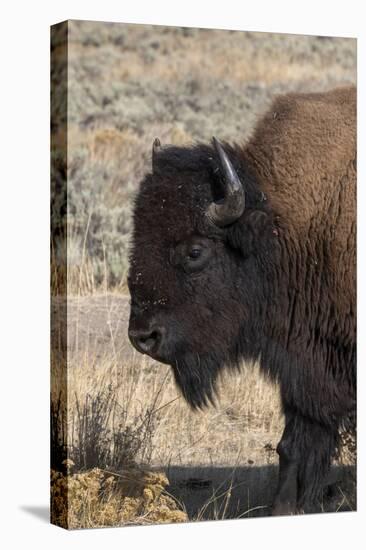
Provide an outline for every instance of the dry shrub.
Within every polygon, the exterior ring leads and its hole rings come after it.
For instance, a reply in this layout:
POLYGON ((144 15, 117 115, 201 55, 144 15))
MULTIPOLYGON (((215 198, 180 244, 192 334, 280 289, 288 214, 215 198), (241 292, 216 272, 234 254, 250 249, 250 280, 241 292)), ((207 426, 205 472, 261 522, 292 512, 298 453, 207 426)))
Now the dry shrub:
MULTIPOLYGON (((185 146, 189 145, 192 141, 192 135, 188 132, 186 130, 183 125, 176 124, 172 126, 172 127, 166 139, 167 143, 174 145, 181 146, 185 146)), ((164 139, 164 134, 163 137, 164 139)))
POLYGON ((53 504, 51 514, 51 522, 65 528, 73 529, 114 526, 161 523, 174 523, 188 521, 187 513, 180 509, 176 501, 166 493, 165 489, 168 484, 168 480, 164 474, 139 470, 130 470, 118 473, 106 471, 98 468, 89 471, 75 474, 65 475, 56 471, 51 471, 51 497, 53 504))
POLYGON ((65 471, 66 459, 71 460, 76 471, 85 471, 96 467, 113 470, 118 472, 123 468, 135 466, 137 462, 147 465, 150 461, 152 450, 152 440, 159 418, 154 406, 145 408, 140 414, 135 414, 131 419, 127 409, 120 405, 116 399, 113 386, 109 384, 98 389, 93 395, 88 393, 81 399, 76 395, 71 405, 66 412, 65 402, 61 393, 57 398, 51 399, 51 435, 52 443, 51 464, 52 468, 65 471))
POLYGON ((133 156, 136 152, 136 145, 138 145, 138 138, 134 132, 129 129, 124 130, 123 132, 112 128, 102 128, 95 132, 91 141, 90 147, 91 155, 91 159, 103 162, 113 162, 122 157, 124 162, 133 160, 133 156))
POLYGON ((109 468, 119 471, 121 468, 134 465, 138 456, 141 463, 149 463, 152 450, 151 441, 157 419, 153 409, 148 408, 141 414, 135 417, 133 423, 127 420, 128 411, 121 406, 114 397, 114 390, 111 384, 106 388, 100 390, 94 395, 87 394, 82 404, 76 395, 75 402, 75 409, 72 413, 72 435, 70 443, 71 449, 71 456, 78 469, 89 469, 95 467, 109 468))
POLYGON ((115 390, 111 384, 103 385, 94 394, 86 393, 82 398, 76 394, 66 410, 65 403, 61 394, 51 400, 51 522, 68 529, 139 524, 179 522, 188 520, 186 513, 182 511, 175 500, 166 493, 165 489, 169 482, 164 474, 149 471, 141 464, 150 464, 152 449, 152 437, 156 430, 158 416, 156 408, 158 396, 153 400, 153 404, 131 420, 128 413, 117 401, 115 390))

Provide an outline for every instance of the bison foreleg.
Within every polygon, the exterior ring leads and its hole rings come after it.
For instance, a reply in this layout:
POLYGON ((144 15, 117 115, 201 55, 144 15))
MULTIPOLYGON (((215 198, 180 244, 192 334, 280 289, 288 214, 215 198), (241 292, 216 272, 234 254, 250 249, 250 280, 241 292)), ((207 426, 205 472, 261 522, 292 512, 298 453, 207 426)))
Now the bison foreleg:
POLYGON ((338 430, 330 428, 310 419, 306 418, 299 414, 286 414, 286 426, 282 437, 277 449, 280 458, 279 481, 278 488, 274 503, 273 510, 273 515, 281 515, 301 512, 314 505, 319 499, 330 468, 331 461, 337 446, 338 430))
POLYGON ((272 515, 288 515, 296 512, 298 487, 298 477, 299 457, 297 453, 297 449, 293 446, 293 434, 294 418, 287 416, 286 421, 286 426, 281 439, 277 447, 277 451, 279 455, 279 478, 277 491, 272 510, 272 515))
POLYGON ((305 511, 314 511, 314 505, 319 505, 323 489, 326 485, 329 479, 329 473, 332 459, 338 444, 338 429, 328 427, 315 423, 309 421, 306 426, 304 435, 305 441, 305 445, 302 452, 298 475, 299 475, 298 508, 305 511))

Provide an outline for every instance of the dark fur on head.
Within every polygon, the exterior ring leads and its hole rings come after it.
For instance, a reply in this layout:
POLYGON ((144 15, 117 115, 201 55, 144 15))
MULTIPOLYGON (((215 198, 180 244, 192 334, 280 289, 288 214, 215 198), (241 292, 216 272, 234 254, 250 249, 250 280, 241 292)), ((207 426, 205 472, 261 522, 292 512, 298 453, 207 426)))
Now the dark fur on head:
POLYGON ((135 221, 134 248, 131 255, 130 287, 133 301, 145 303, 145 318, 137 316, 138 322, 144 323, 150 315, 160 318, 164 315, 171 332, 170 339, 174 339, 174 353, 167 352, 159 359, 172 364, 176 381, 187 400, 194 407, 201 407, 213 399, 217 375, 224 366, 237 367, 242 358, 258 358, 260 351, 257 328, 259 307, 266 292, 266 281, 262 278, 263 262, 270 268, 279 246, 273 232, 273 219, 265 197, 240 159, 240 148, 224 145, 240 177, 245 183, 246 210, 239 223, 224 229, 214 226, 203 216, 209 203, 221 199, 220 171, 217 156, 212 147, 200 144, 192 148, 164 147, 156 155, 153 174, 149 174, 142 183, 135 205, 135 221), (212 256, 209 269, 188 275, 182 266, 176 267, 170 258, 178 244, 190 239, 190 235, 204 236, 212 242, 212 256), (216 289, 218 295, 212 295, 212 289, 216 289), (153 307, 160 304, 160 311, 153 307), (246 269, 243 274, 243 261, 246 269))

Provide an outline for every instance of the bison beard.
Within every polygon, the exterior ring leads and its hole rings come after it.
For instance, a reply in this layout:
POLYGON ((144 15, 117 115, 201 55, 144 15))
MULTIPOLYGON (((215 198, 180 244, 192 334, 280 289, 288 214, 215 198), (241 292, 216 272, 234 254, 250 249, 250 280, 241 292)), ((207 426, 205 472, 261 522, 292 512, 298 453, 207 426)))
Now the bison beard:
POLYGON ((182 358, 176 359, 175 363, 172 365, 175 381, 182 393, 184 397, 193 409, 202 409, 210 403, 215 405, 216 382, 225 358, 217 355, 202 355, 186 353, 182 358))

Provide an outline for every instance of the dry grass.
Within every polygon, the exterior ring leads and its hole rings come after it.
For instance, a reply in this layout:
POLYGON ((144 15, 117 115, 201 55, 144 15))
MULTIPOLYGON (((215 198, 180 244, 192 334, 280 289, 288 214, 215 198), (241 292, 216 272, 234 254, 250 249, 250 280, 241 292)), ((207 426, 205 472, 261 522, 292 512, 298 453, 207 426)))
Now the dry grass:
POLYGON ((94 372, 98 365, 93 365, 83 373, 82 364, 68 370, 67 399, 60 389, 64 366, 57 362, 60 357, 53 357, 53 393, 51 397, 51 435, 52 439, 51 460, 51 519, 53 523, 69 529, 95 527, 187 521, 187 516, 178 503, 165 491, 168 481, 165 474, 151 471, 152 465, 153 438, 159 421, 159 414, 164 407, 161 403, 163 382, 154 392, 147 406, 136 402, 139 380, 134 376, 130 376, 130 385, 117 374, 112 357, 99 375, 94 372), (72 377, 78 370, 79 376, 72 377))
POLYGON ((151 437, 151 446, 150 461, 154 464, 168 466, 172 464, 226 464, 229 457, 242 453, 246 462, 251 459, 257 463, 258 448, 246 449, 246 440, 249 435, 252 443, 258 439, 258 447, 263 440, 263 436, 273 442, 279 437, 283 426, 277 389, 273 387, 260 376, 257 368, 244 367, 241 375, 224 375, 220 385, 225 387, 220 391, 217 406, 200 412, 195 412, 190 409, 178 392, 169 368, 152 362, 135 354, 133 360, 126 364, 118 364, 111 358, 109 362, 105 359, 90 367, 85 363, 70 368, 68 383, 76 397, 70 396, 70 407, 77 406, 78 402, 86 402, 93 395, 97 397, 104 380, 109 380, 115 403, 124 410, 124 423, 126 427, 138 429, 144 415, 150 415, 154 420, 154 428, 151 437))

